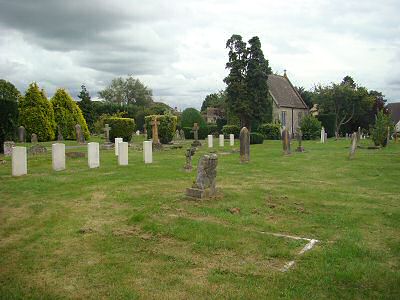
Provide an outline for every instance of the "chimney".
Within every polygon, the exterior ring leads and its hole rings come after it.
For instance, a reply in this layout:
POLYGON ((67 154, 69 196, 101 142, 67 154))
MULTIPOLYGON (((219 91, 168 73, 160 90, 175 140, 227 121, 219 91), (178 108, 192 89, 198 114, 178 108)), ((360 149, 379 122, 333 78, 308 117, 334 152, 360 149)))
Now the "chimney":
POLYGON ((286 78, 287 78, 287 74, 286 73, 287 70, 285 68, 284 73, 284 75, 282 75, 286 78))

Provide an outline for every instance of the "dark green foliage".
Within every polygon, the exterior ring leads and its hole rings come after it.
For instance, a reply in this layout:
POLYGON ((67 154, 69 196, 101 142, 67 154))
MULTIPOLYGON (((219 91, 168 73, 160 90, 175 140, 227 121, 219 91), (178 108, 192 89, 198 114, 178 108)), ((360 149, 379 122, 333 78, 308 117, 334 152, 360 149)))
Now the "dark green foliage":
POLYGON ((181 127, 189 127, 193 128, 194 123, 198 123, 198 126, 201 127, 205 127, 207 126, 205 121, 203 117, 201 115, 199 111, 194 108, 187 108, 182 112, 181 119, 181 127))
POLYGON ((250 144, 263 144, 264 140, 264 135, 262 133, 256 132, 251 132, 250 135, 250 144))
MULTIPOLYGON (((201 139, 205 139, 208 135, 209 134, 215 134, 213 135, 219 134, 215 125, 209 125, 206 127, 200 127, 198 131, 198 138, 201 139)), ((194 133, 192 132, 193 128, 192 130, 193 127, 185 127, 181 128, 183 129, 185 135, 185 139, 194 139, 194 133)))
POLYGON ((110 134, 110 141, 113 142, 115 138, 119 137, 124 139, 122 140, 129 143, 132 139, 132 135, 135 129, 135 123, 134 119, 130 118, 110 117, 104 119, 104 123, 109 125, 111 127, 110 134))
POLYGON ((375 124, 373 128, 371 128, 371 136, 373 141, 376 146, 384 146, 384 148, 387 144, 387 137, 388 131, 392 126, 390 119, 382 110, 377 114, 375 124))
MULTIPOLYGON (((205 139, 208 134, 216 135, 220 133, 218 132, 222 132, 217 128, 219 127, 215 124, 207 124, 207 133, 204 137, 205 139)), ((200 132, 199 135, 200 137, 200 132)), ((202 134, 201 136, 203 136, 202 134)))
POLYGON ((306 140, 312 140, 316 139, 321 136, 320 135, 321 127, 321 123, 318 119, 311 115, 308 115, 303 118, 302 118, 300 126, 301 126, 301 130, 303 135, 303 139, 306 140))
POLYGON ((265 123, 267 124, 263 124, 258 127, 258 131, 263 134, 265 139, 270 140, 280 140, 281 138, 280 130, 280 126, 279 124, 271 123, 265 123))
POLYGON ((75 125, 78 124, 80 125, 85 138, 87 140, 91 137, 86 122, 84 118, 81 110, 77 104, 68 93, 65 89, 58 89, 50 101, 53 108, 54 114, 54 118, 56 123, 57 129, 60 129, 64 139, 68 139, 72 140, 76 139, 76 134, 75 125))
POLYGON ((0 78, 0 153, 4 152, 3 145, 4 141, 9 140, 13 140, 15 137, 16 129, 18 125, 18 99, 20 96, 20 94, 13 84, 0 78))
POLYGON ((44 90, 40 90, 37 84, 34 82, 29 85, 29 87, 25 93, 25 96, 20 98, 19 105, 19 124, 25 127, 27 138, 28 141, 33 133, 37 134, 39 141, 47 141, 54 140, 55 136, 55 130, 56 126, 54 118, 54 112, 52 107, 45 95, 44 90))
POLYGON ((220 91, 217 93, 213 93, 206 96, 205 99, 202 104, 201 108, 201 112, 206 112, 208 107, 213 107, 217 108, 224 109, 226 105, 226 92, 224 91, 220 91))
POLYGON ((162 144, 166 144, 172 141, 173 138, 176 130, 177 118, 176 116, 169 114, 165 115, 154 115, 146 116, 145 118, 145 122, 147 130, 147 135, 150 140, 152 137, 152 129, 151 122, 155 116, 160 123, 160 125, 158 125, 158 133, 160 141, 162 144))
POLYGON ((313 106, 313 92, 311 91, 306 90, 305 88, 300 86, 301 87, 295 87, 295 88, 305 103, 308 107, 310 110, 313 106))
POLYGON ((90 131, 93 131, 94 129, 95 113, 93 103, 89 94, 89 93, 84 85, 81 86, 82 90, 78 96, 81 100, 77 103, 82 112, 83 116, 90 131))
POLYGON ((227 120, 223 118, 218 119, 216 120, 217 130, 219 132, 221 132, 224 125, 225 126, 227 124, 227 120))
POLYGON ((229 136, 230 134, 234 134, 235 138, 239 138, 240 130, 240 128, 238 126, 234 125, 224 125, 222 129, 222 134, 223 132, 224 136, 229 136))
POLYGON ((328 137, 334 137, 335 135, 335 114, 329 113, 331 114, 319 114, 317 117, 321 124, 325 129, 326 134, 327 132, 328 137))

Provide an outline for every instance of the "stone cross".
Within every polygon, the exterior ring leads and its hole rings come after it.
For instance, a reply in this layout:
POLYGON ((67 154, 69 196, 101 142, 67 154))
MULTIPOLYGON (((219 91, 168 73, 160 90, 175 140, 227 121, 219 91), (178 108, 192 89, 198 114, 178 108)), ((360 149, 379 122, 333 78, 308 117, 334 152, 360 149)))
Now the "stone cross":
POLYGON ((26 139, 26 132, 24 127, 23 126, 19 126, 18 128, 18 132, 19 142, 21 143, 25 143, 26 139))
POLYGON ((160 143, 158 135, 158 125, 160 125, 160 122, 156 120, 158 119, 155 117, 154 117, 150 124, 152 125, 152 136, 153 144, 158 144, 160 143))
POLYGON ((354 132, 351 137, 352 137, 350 151, 349 155, 349 159, 352 159, 354 157, 357 146, 357 134, 358 133, 354 132))
POLYGON ((33 133, 32 132, 31 139, 31 143, 38 143, 38 139, 37 134, 33 133))
POLYGON ((196 151, 196 148, 194 147, 190 147, 192 148, 188 148, 185 154, 186 159, 186 163, 184 167, 185 170, 189 172, 192 170, 192 158, 196 151))
POLYGON ((109 124, 105 124, 105 128, 103 129, 105 133, 105 137, 106 143, 110 143, 109 135, 111 128, 110 126, 109 128, 109 124))
POLYGON ((296 150, 296 152, 304 152, 304 147, 302 145, 302 132, 300 128, 297 133, 297 136, 298 146, 296 150))
POLYGON ((284 129, 282 132, 282 142, 284 154, 287 155, 291 154, 290 147, 290 140, 289 133, 287 129, 284 129))
POLYGON ((250 159, 250 134, 247 128, 245 127, 243 127, 240 132, 240 138, 239 136, 240 142, 240 159, 241 163, 248 163, 250 159))

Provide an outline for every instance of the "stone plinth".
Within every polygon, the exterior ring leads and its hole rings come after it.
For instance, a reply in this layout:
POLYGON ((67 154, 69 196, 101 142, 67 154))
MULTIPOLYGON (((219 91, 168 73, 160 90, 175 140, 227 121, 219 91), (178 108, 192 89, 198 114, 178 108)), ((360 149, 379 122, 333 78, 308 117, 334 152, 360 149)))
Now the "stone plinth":
POLYGON ((152 141, 144 141, 143 144, 143 150, 144 160, 145 164, 149 164, 153 162, 152 153, 152 141))
POLYGON ((90 142, 92 143, 88 143, 88 164, 89 168, 97 168, 100 166, 99 153, 99 143, 95 142, 90 142))
POLYGON ((54 171, 58 171, 65 170, 65 144, 59 143, 54 143, 56 144, 52 144, 52 166, 54 171))
POLYGON ((203 199, 208 198, 210 197, 209 192, 210 191, 206 190, 195 188, 187 188, 186 191, 186 196, 197 199, 203 199))
POLYGON ((26 147, 13 147, 12 150, 12 176, 19 176, 26 175, 27 173, 27 151, 26 147))
POLYGON ((123 138, 115 138, 115 155, 118 156, 118 147, 119 143, 123 142, 123 138))
POLYGON ((118 148, 119 153, 118 154, 118 164, 124 166, 124 165, 128 165, 128 143, 126 142, 120 142, 118 148))
POLYGON ((212 135, 208 135, 208 146, 209 148, 213 148, 213 136, 212 135))

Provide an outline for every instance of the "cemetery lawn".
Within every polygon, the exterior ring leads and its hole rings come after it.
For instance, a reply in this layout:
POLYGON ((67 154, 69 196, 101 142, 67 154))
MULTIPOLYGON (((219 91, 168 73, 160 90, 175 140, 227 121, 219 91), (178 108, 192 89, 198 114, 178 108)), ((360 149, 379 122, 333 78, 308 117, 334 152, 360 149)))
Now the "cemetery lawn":
MULTIPOLYGON (((51 153, 28 158, 28 176, 11 178, 11 161, 7 156, 5 164, 0 164, 0 299, 128 299, 145 298, 168 299, 206 298, 261 299, 281 298, 294 299, 400 299, 400 144, 390 144, 387 149, 376 150, 358 149, 353 160, 348 161, 349 141, 330 141, 324 145, 312 140, 303 143, 307 152, 283 156, 280 141, 265 141, 263 145, 251 145, 251 163, 239 164, 239 153, 230 153, 231 147, 217 148, 219 155, 217 182, 219 193, 217 199, 195 202, 184 197, 185 188, 191 186, 197 170, 187 173, 183 171, 187 141, 183 148, 153 153, 154 164, 144 165, 141 149, 129 149, 129 166, 119 167, 113 151, 101 150, 100 169, 87 169, 87 158, 67 158, 67 170, 59 172, 51 171, 51 153), (320 240, 315 247, 302 255, 297 254, 308 242, 266 234, 277 233, 320 240), (285 273, 280 270, 293 259, 296 264, 285 273)), ((200 155, 208 150, 204 145, 194 156, 195 167, 200 155)), ((86 151, 83 146, 66 151, 86 151)))

